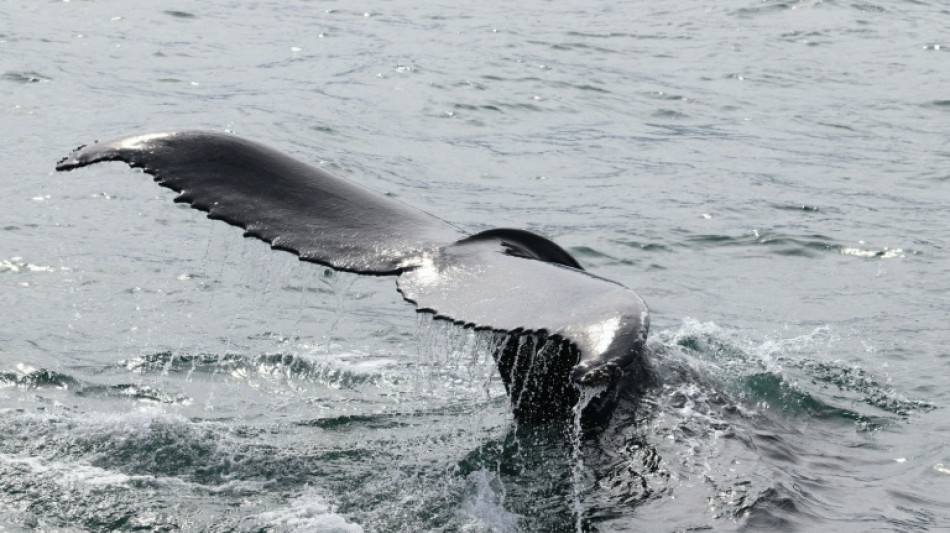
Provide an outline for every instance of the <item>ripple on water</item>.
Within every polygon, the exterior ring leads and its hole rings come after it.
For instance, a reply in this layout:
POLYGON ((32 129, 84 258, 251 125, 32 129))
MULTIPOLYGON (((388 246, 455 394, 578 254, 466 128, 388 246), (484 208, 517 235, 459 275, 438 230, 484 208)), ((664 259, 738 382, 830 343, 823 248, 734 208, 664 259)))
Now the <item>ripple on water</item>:
MULTIPOLYGON (((850 246, 834 242, 831 237, 818 234, 787 234, 755 230, 745 235, 707 234, 687 235, 679 246, 687 248, 702 248, 711 249, 729 247, 742 247, 765 246, 772 254, 794 257, 817 257, 823 253, 831 252, 853 257, 886 259, 905 258, 908 253, 916 256, 917 252, 907 252, 900 248, 883 247, 879 249, 867 248, 864 242, 859 243, 862 247, 850 246)), ((802 206, 793 209, 806 211, 817 212, 818 207, 802 206)))
POLYGON ((33 369, 19 364, 17 370, 0 372, 0 385, 15 386, 31 390, 55 389, 67 391, 79 397, 106 399, 112 398, 133 400, 138 402, 189 405, 192 401, 188 396, 176 393, 168 393, 158 388, 149 385, 125 383, 121 384, 103 385, 76 378, 68 374, 48 369, 33 369))
POLYGON ((684 240, 683 247, 692 248, 696 247, 703 248, 766 246, 773 254, 787 256, 814 257, 819 253, 829 251, 833 245, 830 238, 822 235, 788 235, 776 233, 760 233, 757 229, 750 233, 738 236, 719 234, 703 234, 687 236, 684 240))
POLYGON ((53 528, 71 524, 94 530, 137 529, 155 531, 234 526, 247 519, 220 519, 224 509, 237 507, 256 524, 282 526, 305 523, 308 517, 315 524, 333 523, 347 531, 361 531, 333 512, 333 507, 309 484, 316 476, 325 475, 324 464, 362 460, 352 449, 341 459, 328 452, 311 456, 303 450, 285 450, 261 444, 262 433, 252 432, 246 435, 220 424, 199 423, 151 409, 120 415, 85 415, 80 418, 44 415, 6 416, 0 423, 0 504, 28 510, 18 521, 53 528), (176 500, 176 513, 169 513, 165 506, 168 500, 176 500), (284 501, 287 493, 298 495, 284 501))
POLYGON ((178 19, 192 19, 197 18, 195 14, 189 12, 177 10, 167 10, 163 12, 166 13, 165 14, 178 19))
POLYGON ((0 74, 0 79, 16 83, 21 83, 25 84, 47 82, 52 78, 49 77, 34 71, 8 71, 1 75, 0 74))
POLYGON ((24 365, 18 365, 19 368, 15 371, 10 371, 0 372, 0 385, 4 384, 23 387, 29 389, 41 389, 45 388, 62 389, 76 388, 80 383, 71 376, 56 371, 45 369, 35 369, 27 367, 24 365))

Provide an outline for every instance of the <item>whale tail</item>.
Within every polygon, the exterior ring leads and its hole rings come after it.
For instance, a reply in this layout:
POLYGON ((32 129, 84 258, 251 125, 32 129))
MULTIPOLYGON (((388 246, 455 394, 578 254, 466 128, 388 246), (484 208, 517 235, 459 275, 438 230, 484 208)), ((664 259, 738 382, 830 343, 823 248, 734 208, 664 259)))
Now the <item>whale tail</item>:
POLYGON ((554 348, 538 351, 529 358, 523 354, 524 343, 508 344, 495 356, 517 415, 522 418, 557 418, 578 398, 576 387, 609 387, 619 382, 625 373, 636 372, 649 325, 647 307, 635 292, 617 283, 585 272, 569 253, 548 239, 520 229, 494 229, 470 236, 438 218, 254 142, 223 133, 186 131, 137 135, 77 149, 57 164, 57 170, 70 170, 103 161, 123 161, 154 176, 156 182, 179 193, 175 200, 207 212, 208 216, 245 229, 245 236, 261 239, 276 249, 297 253, 300 259, 359 274, 396 275, 398 291, 420 311, 469 327, 507 333, 514 337, 546 338, 554 348))

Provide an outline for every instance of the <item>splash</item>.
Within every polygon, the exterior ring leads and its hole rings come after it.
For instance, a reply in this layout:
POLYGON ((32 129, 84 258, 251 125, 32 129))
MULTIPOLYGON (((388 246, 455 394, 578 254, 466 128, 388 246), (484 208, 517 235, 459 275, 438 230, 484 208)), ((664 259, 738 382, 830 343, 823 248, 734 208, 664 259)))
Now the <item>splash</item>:
POLYGON ((815 328, 811 332, 789 338, 756 338, 747 334, 687 318, 679 329, 657 332, 651 348, 662 355, 661 366, 665 368, 668 380, 679 381, 683 379, 674 377, 675 356, 680 354, 695 375, 687 381, 711 380, 709 392, 732 395, 736 407, 750 414, 775 408, 788 415, 806 415, 851 420, 864 429, 879 429, 889 415, 905 417, 917 411, 934 409, 934 405, 926 401, 908 398, 859 365, 823 359, 822 355, 835 349, 845 341, 826 326, 815 328))
POLYGON ((469 474, 466 479, 470 489, 462 502, 459 513, 464 522, 460 529, 467 532, 488 531, 495 533, 505 533, 518 531, 520 516, 505 509, 505 489, 503 484, 496 473, 483 469, 479 469, 469 474))

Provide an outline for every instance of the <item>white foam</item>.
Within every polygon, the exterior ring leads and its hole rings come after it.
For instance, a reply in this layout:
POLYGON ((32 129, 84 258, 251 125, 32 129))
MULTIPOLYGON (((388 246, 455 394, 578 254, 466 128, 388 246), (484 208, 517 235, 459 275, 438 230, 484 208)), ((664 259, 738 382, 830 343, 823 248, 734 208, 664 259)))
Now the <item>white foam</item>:
POLYGON ((127 486, 128 482, 133 478, 124 474, 100 468, 80 462, 66 461, 52 461, 37 457, 21 457, 0 453, 0 464, 13 465, 28 469, 33 476, 48 476, 59 485, 68 488, 77 488, 83 486, 127 486))
POLYGON ((13 257, 8 260, 0 260, 0 272, 10 272, 14 273, 33 272, 56 272, 56 268, 49 266, 36 265, 25 261, 22 257, 13 257))
POLYGON ((874 258, 876 257, 884 259, 900 258, 904 258, 905 255, 902 249, 890 249, 885 247, 881 250, 869 250, 853 247, 843 247, 838 251, 843 255, 848 255, 869 258, 874 258))
POLYGON ((303 493, 289 502, 287 506, 270 511, 260 513, 257 517, 263 524, 284 532, 345 533, 363 533, 364 529, 360 525, 347 521, 343 516, 336 514, 334 506, 328 503, 324 496, 311 489, 303 493))

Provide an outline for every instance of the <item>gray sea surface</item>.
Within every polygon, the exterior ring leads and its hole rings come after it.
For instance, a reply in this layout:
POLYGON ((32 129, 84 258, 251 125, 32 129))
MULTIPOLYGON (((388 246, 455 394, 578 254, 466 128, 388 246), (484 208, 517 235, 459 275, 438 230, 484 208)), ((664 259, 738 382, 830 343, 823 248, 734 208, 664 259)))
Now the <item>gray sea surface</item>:
POLYGON ((0 3, 0 531, 201 531, 437 532, 601 531, 931 531, 950 527, 950 7, 946 1, 802 0, 515 2, 425 2, 38 0, 0 3), (646 357, 657 380, 641 397, 624 399, 607 430, 586 438, 517 425, 480 335, 415 314, 386 277, 360 277, 301 262, 170 200, 175 196, 120 163, 56 174, 53 164, 79 144, 168 127, 227 131, 259 141, 425 210, 471 233, 494 227, 520 227, 548 236, 569 250, 589 271, 636 289, 651 306, 653 323, 646 357))

